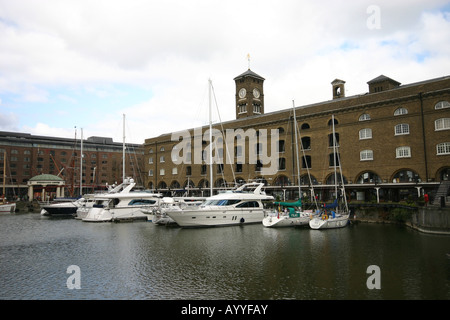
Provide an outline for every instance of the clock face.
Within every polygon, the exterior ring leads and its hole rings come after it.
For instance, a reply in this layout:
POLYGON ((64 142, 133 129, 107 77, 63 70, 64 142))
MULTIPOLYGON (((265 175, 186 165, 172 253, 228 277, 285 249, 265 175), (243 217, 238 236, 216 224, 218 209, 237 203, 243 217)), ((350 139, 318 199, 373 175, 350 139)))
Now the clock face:
POLYGON ((244 98, 246 95, 246 90, 247 89, 244 88, 240 89, 239 94, 240 99, 241 98, 244 98))
POLYGON ((258 89, 255 88, 253 91, 253 94, 255 98, 259 98, 260 97, 260 93, 258 89))

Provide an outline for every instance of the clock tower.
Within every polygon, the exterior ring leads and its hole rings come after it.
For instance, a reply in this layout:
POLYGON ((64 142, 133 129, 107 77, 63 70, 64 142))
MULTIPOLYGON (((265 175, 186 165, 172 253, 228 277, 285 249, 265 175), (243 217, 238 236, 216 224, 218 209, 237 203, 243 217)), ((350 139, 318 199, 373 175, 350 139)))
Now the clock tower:
POLYGON ((257 115, 264 114, 264 104, 263 83, 265 79, 249 69, 247 71, 238 76, 234 78, 236 85, 236 119, 257 115))

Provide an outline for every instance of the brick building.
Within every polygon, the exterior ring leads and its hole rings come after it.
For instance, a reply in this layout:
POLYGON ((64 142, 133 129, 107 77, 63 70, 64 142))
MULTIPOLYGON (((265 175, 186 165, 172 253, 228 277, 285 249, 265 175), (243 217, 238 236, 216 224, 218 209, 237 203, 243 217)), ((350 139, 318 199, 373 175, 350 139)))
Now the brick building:
MULTIPOLYGON (((64 186, 65 196, 78 196, 80 187, 80 156, 81 144, 80 139, 72 139, 32 135, 27 133, 5 132, 0 131, 0 173, 0 182, 5 181, 6 189, 6 194, 9 199, 16 197, 22 198, 27 196, 28 188, 27 184, 30 179, 39 175, 47 175, 58 176, 64 180, 64 186), (3 170, 3 163, 6 153, 6 171, 3 170)), ((82 186, 84 192, 100 189, 104 190, 106 184, 122 183, 123 170, 123 143, 114 143, 112 138, 96 137, 83 138, 83 155, 82 186)), ((140 172, 143 166, 143 159, 142 144, 127 144, 125 161, 126 176, 133 176, 138 183, 143 184, 140 172)), ((48 187, 46 195, 56 196, 56 187, 48 187)), ((40 187, 34 187, 35 194, 41 194, 40 187)))
MULTIPOLYGON (((368 93, 345 97, 345 81, 337 79, 331 83, 332 99, 314 104, 295 107, 295 113, 298 125, 298 145, 302 146, 299 155, 302 194, 307 196, 312 185, 320 198, 326 200, 331 191, 330 185, 334 183, 334 158, 332 144, 332 117, 334 117, 336 136, 339 146, 337 150, 348 195, 351 199, 395 201, 418 197, 426 192, 432 195, 443 181, 448 181, 450 172, 450 76, 403 85, 388 77, 382 75, 368 82, 368 93)), ((244 181, 261 180, 266 183, 268 191, 289 199, 298 198, 298 188, 294 116, 293 108, 264 114, 264 99, 263 86, 265 79, 249 70, 234 78, 236 85, 236 120, 215 124, 214 128, 224 133, 227 129, 262 132, 265 128, 269 134, 273 128, 279 131, 277 172, 267 175, 260 174, 265 165, 249 162, 249 148, 260 148, 259 142, 246 141, 244 150, 235 143, 227 150, 219 149, 215 157, 223 162, 213 164, 213 185, 215 192, 224 187, 229 187, 244 181), (228 151, 233 151, 234 157, 245 150, 245 162, 227 161, 228 151)), ((187 188, 195 194, 209 195, 209 162, 207 155, 209 148, 208 127, 188 129, 192 138, 189 151, 180 154, 178 149, 180 141, 172 141, 172 132, 144 140, 144 151, 145 175, 144 182, 146 187, 163 191, 183 190, 187 188), (190 160, 176 165, 172 158, 175 154, 190 160), (195 154, 201 154, 200 161, 194 161, 195 154)), ((267 143, 267 154, 271 152, 271 143, 267 143)))

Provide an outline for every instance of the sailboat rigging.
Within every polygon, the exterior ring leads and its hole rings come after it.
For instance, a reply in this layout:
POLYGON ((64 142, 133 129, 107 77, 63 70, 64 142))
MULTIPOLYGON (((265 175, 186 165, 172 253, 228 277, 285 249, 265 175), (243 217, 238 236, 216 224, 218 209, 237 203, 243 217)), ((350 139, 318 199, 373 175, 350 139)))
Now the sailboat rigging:
POLYGON ((295 133, 295 145, 296 155, 297 171, 297 175, 299 198, 296 202, 274 202, 278 207, 278 211, 271 214, 264 218, 262 222, 264 227, 280 227, 299 226, 308 225, 309 221, 310 221, 312 212, 306 212, 302 210, 303 206, 302 206, 300 170, 299 158, 298 145, 298 134, 297 136, 298 127, 295 110, 295 104, 293 100, 294 127, 295 133), (282 207, 286 208, 284 213, 280 212, 282 207))
POLYGON ((3 186, 2 201, 0 204, 0 212, 12 213, 15 211, 16 207, 16 203, 10 203, 6 202, 6 159, 7 155, 5 150, 3 156, 3 186))
POLYGON ((337 150, 338 145, 336 140, 334 115, 332 115, 333 144, 333 151, 334 153, 333 157, 335 192, 335 199, 333 203, 329 205, 324 205, 323 211, 320 215, 313 218, 309 223, 310 227, 313 229, 322 229, 339 228, 347 226, 349 217, 349 211, 345 195, 345 189, 342 172, 341 165, 339 157, 337 150), (342 208, 340 207, 339 200, 341 200, 338 191, 337 168, 339 165, 339 170, 342 187, 342 192, 341 197, 344 203, 342 208))

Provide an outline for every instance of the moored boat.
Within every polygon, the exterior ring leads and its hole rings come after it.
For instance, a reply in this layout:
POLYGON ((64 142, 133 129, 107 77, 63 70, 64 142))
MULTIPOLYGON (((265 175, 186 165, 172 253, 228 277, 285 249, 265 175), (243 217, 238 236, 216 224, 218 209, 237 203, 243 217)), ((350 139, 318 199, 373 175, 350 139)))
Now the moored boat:
POLYGON ((339 156, 339 152, 336 152, 338 145, 336 139, 334 124, 334 116, 332 116, 333 141, 334 167, 335 198, 334 202, 329 205, 324 205, 323 210, 319 215, 310 220, 309 224, 312 229, 324 229, 341 228, 347 226, 349 222, 349 211, 345 195, 345 189, 339 156), (338 188, 337 167, 339 167, 341 183, 342 184, 341 191, 338 193, 338 188))
POLYGON ((46 204, 41 205, 41 215, 46 216, 63 216, 72 215, 72 216, 76 214, 77 210, 82 204, 84 199, 58 198, 53 201, 53 202, 46 204))
POLYGON ((290 203, 291 202, 275 202, 275 205, 279 207, 272 212, 262 220, 263 227, 288 227, 301 226, 308 225, 313 213, 314 212, 310 210, 306 211, 301 211, 302 204, 300 198, 298 201, 290 203), (283 211, 281 207, 285 207, 283 211))
POLYGON ((95 196, 93 204, 86 215, 82 220, 86 222, 102 222, 126 220, 148 220, 148 215, 142 212, 141 208, 151 205, 158 206, 162 195, 143 191, 136 192, 134 191, 130 191, 135 184, 133 181, 123 192, 103 194, 95 196))
POLYGON ((192 208, 193 207, 181 208, 177 207, 167 210, 167 215, 175 221, 180 227, 208 227, 221 226, 240 225, 252 223, 261 223, 267 211, 264 206, 267 201, 273 202, 274 198, 266 194, 262 189, 265 184, 253 182, 245 184, 234 190, 229 190, 207 198, 200 206, 192 208))
POLYGON ((167 211, 180 208, 185 209, 189 207, 194 208, 202 204, 206 198, 202 197, 164 197, 160 203, 159 208, 151 207, 145 207, 141 210, 145 213, 149 214, 148 219, 153 219, 152 222, 158 225, 176 225, 176 222, 172 218, 167 215, 167 211))
POLYGON ((0 213, 14 213, 16 208, 16 203, 10 203, 4 202, 6 203, 0 203, 0 213))
POLYGON ((349 222, 349 215, 348 210, 338 208, 338 203, 337 198, 332 204, 328 205, 324 205, 324 209, 321 214, 313 218, 309 223, 310 227, 313 229, 325 229, 338 228, 345 227, 349 222))

